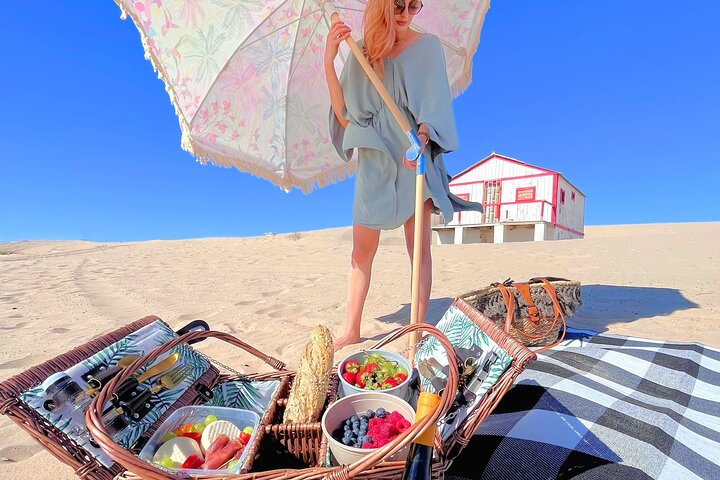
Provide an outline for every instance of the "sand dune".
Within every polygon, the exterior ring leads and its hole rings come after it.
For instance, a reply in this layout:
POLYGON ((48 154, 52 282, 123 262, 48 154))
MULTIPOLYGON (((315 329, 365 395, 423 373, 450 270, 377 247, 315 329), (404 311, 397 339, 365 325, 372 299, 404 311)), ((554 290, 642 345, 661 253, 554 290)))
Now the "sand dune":
MULTIPOLYGON (((4 334, 0 355, 0 379, 7 378, 90 339, 149 314, 155 314, 176 328, 197 317, 207 320, 214 329, 230 332, 261 350, 295 366, 312 326, 322 322, 339 335, 344 321, 347 271, 351 244, 350 228, 248 238, 220 238, 129 243, 59 242, 21 242, 0 244, 0 333, 4 334)), ((487 244, 434 246, 434 279, 429 320, 438 320, 454 296, 509 277, 518 280, 540 275, 562 276, 582 281, 584 305, 570 323, 575 326, 636 336, 697 342, 720 347, 720 223, 588 227, 585 239, 539 243, 487 244)), ((400 230, 384 234, 365 311, 362 346, 369 346, 384 333, 406 322, 409 316, 409 266, 400 230)), ((43 450, 4 416, 0 422, 0 478, 72 479, 72 471, 43 450)), ((248 372, 262 368, 259 362, 217 342, 207 342, 199 347, 222 361, 248 372)))

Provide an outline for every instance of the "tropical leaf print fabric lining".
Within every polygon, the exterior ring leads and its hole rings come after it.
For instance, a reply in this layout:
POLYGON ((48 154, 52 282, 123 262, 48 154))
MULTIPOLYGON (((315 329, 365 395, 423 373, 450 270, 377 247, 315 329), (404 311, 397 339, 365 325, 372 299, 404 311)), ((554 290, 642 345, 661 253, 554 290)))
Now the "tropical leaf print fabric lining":
POLYGON ((213 391, 213 398, 207 405, 249 410, 255 412, 262 418, 269 406, 280 384, 276 379, 271 381, 241 381, 227 382, 217 386, 213 391))
MULTIPOLYGON (((51 399, 45 390, 55 382, 59 375, 65 375, 82 390, 89 388, 84 377, 88 373, 100 367, 111 367, 117 364, 120 359, 128 355, 144 355, 178 336, 162 322, 157 321, 138 330, 65 371, 50 377, 44 383, 25 392, 19 398, 92 455, 106 467, 112 466, 113 462, 103 451, 95 446, 85 427, 84 414, 90 400, 89 397, 62 405, 49 411, 46 402, 51 399)), ((137 423, 132 423, 118 433, 115 439, 119 444, 127 448, 131 447, 142 435, 182 394, 195 381, 209 368, 209 364, 186 345, 180 345, 161 357, 155 363, 162 361, 166 356, 176 352, 180 353, 178 364, 191 366, 189 374, 176 389, 159 392, 154 398, 157 402, 156 407, 137 423)), ((147 365, 138 370, 139 376, 153 365, 147 365)), ((151 386, 153 382, 147 381, 140 386, 145 389, 151 386)))
MULTIPOLYGON (((482 374, 480 368, 467 380, 466 385, 474 385, 471 389, 476 399, 471 403, 457 410, 457 416, 452 424, 441 423, 439 429, 443 438, 448 438, 455 428, 481 400, 483 396, 497 381, 510 364, 512 359, 507 352, 500 347, 459 309, 453 305, 446 312, 436 326, 448 339, 452 344, 461 363, 465 363, 466 359, 470 357, 474 358, 477 365, 483 365, 493 352, 496 356, 495 360, 490 364, 486 377, 478 384, 472 381, 476 379, 482 374)), ((429 337, 420 347, 415 356, 415 365, 424 362, 437 365, 439 369, 435 371, 441 381, 447 377, 448 359, 443 347, 434 337, 429 337)), ((437 379, 427 378, 420 374, 420 381, 423 390, 438 393, 437 379)))

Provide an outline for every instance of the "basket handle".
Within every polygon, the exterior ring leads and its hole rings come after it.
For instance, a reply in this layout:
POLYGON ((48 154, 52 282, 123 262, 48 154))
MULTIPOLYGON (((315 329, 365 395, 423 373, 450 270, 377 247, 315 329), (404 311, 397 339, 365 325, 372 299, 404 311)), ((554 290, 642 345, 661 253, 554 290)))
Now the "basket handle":
POLYGON ((349 465, 334 468, 324 477, 328 480, 344 480, 349 479, 375 466, 385 458, 414 441, 425 429, 428 425, 436 423, 440 417, 446 413, 453 403, 458 385, 459 377, 457 367, 456 355, 452 345, 445 335, 436 328, 428 324, 422 323, 418 323, 405 326, 391 333, 375 346, 379 347, 417 330, 423 330, 428 334, 435 337, 445 349, 448 358, 449 368, 446 387, 443 391, 439 405, 432 414, 426 416, 420 421, 416 421, 406 430, 391 442, 369 455, 349 465))
POLYGON ((536 353, 541 353, 554 347, 563 341, 567 331, 567 323, 561 308, 557 299, 557 296, 554 288, 547 278, 539 278, 539 280, 543 282, 543 287, 552 301, 554 309, 555 315, 552 326, 554 326, 559 316, 562 322, 562 333, 558 339, 553 343, 537 350, 536 353))
POLYGON ((152 470, 152 475, 148 475, 143 478, 155 480, 168 478, 168 474, 140 459, 132 453, 117 445, 107 433, 102 417, 103 408, 110 399, 118 386, 127 379, 141 367, 155 360, 162 354, 183 343, 195 342, 208 338, 216 338, 240 348, 262 360, 277 370, 284 370, 286 364, 263 353, 251 346, 229 334, 215 331, 191 331, 166 343, 147 354, 123 370, 116 376, 98 393, 89 406, 85 414, 85 422, 89 432, 105 453, 115 461, 126 467, 140 467, 137 471, 147 472, 152 470))
MULTIPOLYGON (((560 343, 564 339, 567 329, 567 324, 564 315, 557 299, 556 293, 551 283, 545 278, 535 278, 533 283, 542 282, 542 287, 547 293, 553 305, 554 316, 551 324, 544 333, 537 335, 533 335, 525 332, 519 329, 515 329, 517 333, 525 338, 534 340, 542 338, 552 331, 558 320, 562 321, 563 327, 562 335, 553 343, 534 351, 537 353, 541 353, 554 347, 560 343)), ((502 284, 497 284, 499 289, 507 306, 507 314, 504 329, 506 333, 510 333, 511 323, 514 317, 515 301, 513 294, 502 284)), ((529 313, 530 311, 530 304, 537 312, 537 309, 529 293, 528 284, 514 284, 525 300, 528 305, 529 313), (527 293, 522 287, 526 287, 527 293), (528 304, 528 296, 530 300, 528 304)))
MULTIPOLYGON (((548 294, 553 304, 554 316, 552 322, 545 332, 537 335, 530 334, 516 328, 517 333, 525 338, 534 340, 542 338, 548 334, 553 328, 560 317, 565 324, 564 316, 558 302, 552 285, 545 280, 542 286, 548 294)), ((507 314, 504 329, 506 333, 510 332, 511 325, 514 318, 515 302, 514 296, 505 285, 499 284, 498 287, 502 295, 507 307, 507 314)), ((539 314, 535 305, 530 296, 530 304, 523 293, 523 289, 517 285, 512 285, 516 287, 528 304, 528 308, 530 319, 533 323, 538 323, 539 319, 539 314), (533 308, 537 315, 533 318, 533 308), (538 319, 536 322, 534 318, 538 319)))

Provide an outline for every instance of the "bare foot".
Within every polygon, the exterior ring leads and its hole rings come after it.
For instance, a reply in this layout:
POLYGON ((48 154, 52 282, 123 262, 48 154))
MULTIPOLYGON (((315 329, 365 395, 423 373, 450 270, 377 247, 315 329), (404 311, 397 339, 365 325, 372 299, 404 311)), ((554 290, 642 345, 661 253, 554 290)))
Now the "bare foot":
POLYGON ((336 351, 346 346, 359 343, 360 339, 359 333, 358 335, 350 334, 350 335, 346 334, 335 340, 334 345, 334 350, 336 351))

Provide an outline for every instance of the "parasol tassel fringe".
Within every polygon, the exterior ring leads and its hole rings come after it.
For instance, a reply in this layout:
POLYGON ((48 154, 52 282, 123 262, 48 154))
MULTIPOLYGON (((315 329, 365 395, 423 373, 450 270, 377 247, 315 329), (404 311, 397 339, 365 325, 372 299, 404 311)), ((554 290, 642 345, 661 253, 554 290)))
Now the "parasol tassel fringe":
POLYGON ((451 93, 451 97, 454 98, 460 95, 468 88, 472 81, 472 60, 476 52, 479 45, 481 30, 486 15, 491 2, 487 1, 485 10, 478 13, 481 17, 479 22, 475 21, 476 29, 472 35, 473 37, 470 43, 472 50, 466 53, 465 60, 466 68, 462 76, 455 80, 450 87, 451 93))
POLYGON ((206 151, 189 136, 183 139, 183 148, 194 155, 201 164, 211 163, 216 166, 228 168, 236 168, 241 171, 266 180, 288 192, 294 187, 299 189, 306 195, 317 187, 321 188, 327 185, 340 182, 352 176, 355 172, 356 162, 343 163, 330 170, 312 178, 302 179, 286 173, 283 179, 274 170, 258 166, 253 160, 251 156, 247 156, 247 160, 206 151), (185 139, 189 143, 190 149, 185 148, 185 139))

